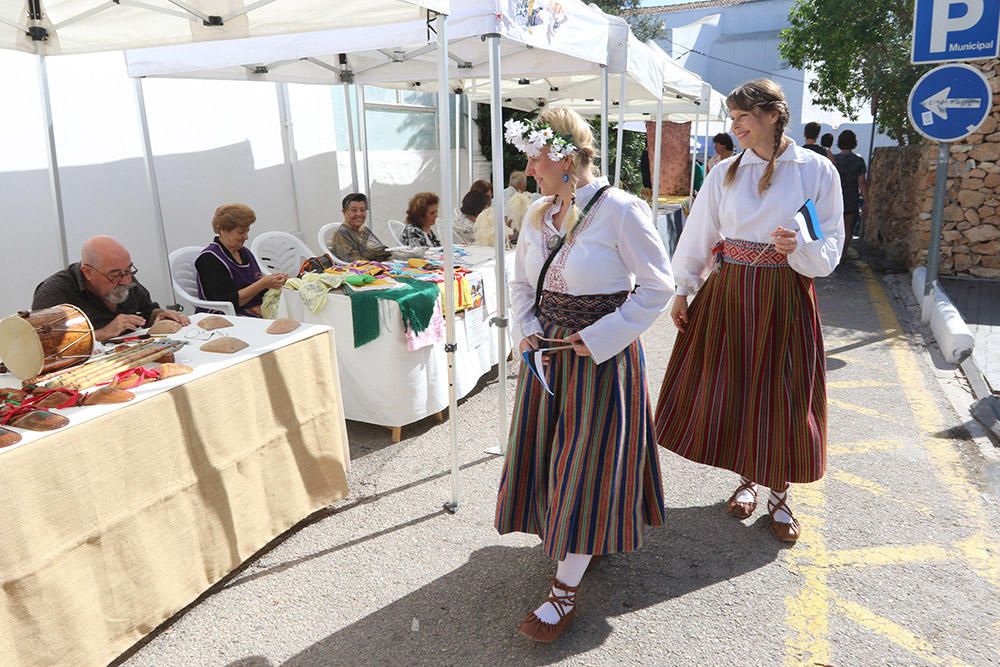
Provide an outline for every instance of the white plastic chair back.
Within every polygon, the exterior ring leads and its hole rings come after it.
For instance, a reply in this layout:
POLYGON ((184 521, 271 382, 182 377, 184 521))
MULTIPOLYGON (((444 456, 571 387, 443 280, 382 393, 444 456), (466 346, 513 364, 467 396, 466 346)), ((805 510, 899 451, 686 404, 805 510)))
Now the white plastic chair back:
POLYGON ((389 239, 384 240, 388 245, 401 246, 402 244, 401 238, 406 225, 405 223, 397 220, 389 220, 387 224, 392 238, 393 243, 389 244, 389 239))
POLYGON ((286 232, 279 231, 263 232, 251 242, 251 249, 265 273, 285 273, 291 276, 297 276, 300 268, 305 260, 315 256, 305 243, 296 237, 286 232))
POLYGON ((329 250, 331 241, 333 236, 343 223, 344 222, 334 222, 323 225, 318 231, 317 240, 319 244, 319 251, 326 254, 329 250))
POLYGON ((189 246, 175 250, 169 254, 169 260, 173 281, 172 287, 178 300, 189 303, 193 308, 198 307, 219 311, 231 316, 235 316, 235 309, 232 303, 225 301, 207 301, 198 297, 197 273, 195 262, 204 248, 197 246, 189 246))

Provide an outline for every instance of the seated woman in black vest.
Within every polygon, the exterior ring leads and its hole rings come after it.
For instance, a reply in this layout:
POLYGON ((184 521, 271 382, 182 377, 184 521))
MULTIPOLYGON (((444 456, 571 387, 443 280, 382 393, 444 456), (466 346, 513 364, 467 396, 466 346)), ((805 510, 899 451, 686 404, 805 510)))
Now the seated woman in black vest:
MULTIPOLYGON (((250 225, 257 220, 254 211, 244 204, 227 204, 216 209, 212 222, 215 238, 202 252, 195 261, 198 278, 198 290, 200 298, 211 301, 228 301, 234 305, 237 315, 261 318, 261 307, 264 292, 269 289, 282 287, 289 276, 283 273, 263 275, 255 257, 245 245, 250 225)), ((205 308, 198 308, 198 312, 207 312, 205 308)))

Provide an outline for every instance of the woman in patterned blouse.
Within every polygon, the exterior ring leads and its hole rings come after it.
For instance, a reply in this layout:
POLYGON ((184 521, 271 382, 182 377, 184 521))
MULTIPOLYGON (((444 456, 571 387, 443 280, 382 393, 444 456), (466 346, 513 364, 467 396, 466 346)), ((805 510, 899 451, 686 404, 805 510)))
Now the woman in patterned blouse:
POLYGON ((439 205, 439 199, 436 194, 428 192, 418 193, 410 200, 406 215, 407 224, 401 235, 401 244, 412 247, 441 247, 441 243, 432 229, 437 217, 439 205))

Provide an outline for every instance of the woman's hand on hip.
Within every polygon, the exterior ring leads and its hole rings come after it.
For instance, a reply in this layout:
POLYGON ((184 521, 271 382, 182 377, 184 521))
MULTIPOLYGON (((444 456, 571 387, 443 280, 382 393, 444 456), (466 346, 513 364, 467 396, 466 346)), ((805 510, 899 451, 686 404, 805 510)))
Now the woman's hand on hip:
POLYGON ((673 301, 671 308, 671 318, 675 326, 680 333, 684 333, 686 327, 688 323, 688 307, 686 295, 675 295, 673 301))

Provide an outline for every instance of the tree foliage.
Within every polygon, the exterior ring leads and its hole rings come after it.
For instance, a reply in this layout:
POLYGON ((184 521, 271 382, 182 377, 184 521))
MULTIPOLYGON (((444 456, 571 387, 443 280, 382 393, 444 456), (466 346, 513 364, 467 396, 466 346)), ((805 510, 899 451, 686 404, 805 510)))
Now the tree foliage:
POLYGON ((909 92, 916 81, 928 68, 914 66, 909 63, 913 10, 913 0, 796 0, 789 16, 790 27, 782 31, 781 56, 794 68, 812 70, 817 77, 808 85, 814 101, 824 109, 835 110, 856 121, 859 110, 868 105, 872 110, 880 130, 901 144, 920 142, 920 137, 908 122, 906 107, 909 92))

